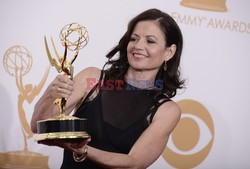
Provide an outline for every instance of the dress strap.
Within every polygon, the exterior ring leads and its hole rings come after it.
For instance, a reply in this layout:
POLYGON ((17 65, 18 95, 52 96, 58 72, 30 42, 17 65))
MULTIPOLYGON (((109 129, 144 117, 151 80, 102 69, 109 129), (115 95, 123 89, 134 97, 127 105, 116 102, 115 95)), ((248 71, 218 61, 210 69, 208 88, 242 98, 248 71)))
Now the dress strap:
POLYGON ((85 99, 80 102, 79 107, 77 106, 79 108, 76 108, 80 110, 83 106, 84 106, 86 102, 93 93, 99 86, 100 84, 99 83, 103 78, 104 74, 104 70, 102 68, 100 76, 99 81, 90 91, 85 98, 85 99))
POLYGON ((103 78, 104 74, 104 70, 101 70, 101 74, 99 80, 100 81, 96 84, 87 95, 85 99, 85 100, 89 100, 88 99, 98 87, 101 87, 99 85, 101 84, 99 82, 101 82, 101 81, 103 78))
POLYGON ((153 118, 156 112, 161 105, 168 101, 171 101, 171 99, 167 98, 164 99, 158 102, 153 106, 152 107, 150 110, 150 118, 149 123, 152 123, 153 118))

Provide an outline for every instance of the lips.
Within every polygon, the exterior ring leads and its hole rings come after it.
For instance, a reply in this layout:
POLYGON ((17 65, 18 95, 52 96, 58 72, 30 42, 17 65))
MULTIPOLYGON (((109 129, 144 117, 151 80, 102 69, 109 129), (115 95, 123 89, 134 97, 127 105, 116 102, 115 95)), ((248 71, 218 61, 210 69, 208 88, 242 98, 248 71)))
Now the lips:
POLYGON ((137 53, 133 53, 133 57, 137 59, 141 59, 146 58, 148 57, 142 54, 137 53))

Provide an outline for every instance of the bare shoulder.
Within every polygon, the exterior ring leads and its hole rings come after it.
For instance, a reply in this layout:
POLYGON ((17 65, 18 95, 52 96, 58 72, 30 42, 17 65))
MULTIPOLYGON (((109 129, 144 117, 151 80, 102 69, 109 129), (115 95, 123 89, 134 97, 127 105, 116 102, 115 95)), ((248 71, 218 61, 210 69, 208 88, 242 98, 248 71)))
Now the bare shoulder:
POLYGON ((181 109, 178 105, 178 104, 173 101, 168 101, 160 106, 157 111, 153 119, 152 123, 157 123, 162 125, 160 126, 164 126, 166 127, 166 131, 171 132, 177 124, 179 122, 181 115, 181 109))
POLYGON ((173 101, 168 101, 166 102, 160 106, 158 110, 159 112, 159 114, 165 115, 169 115, 171 114, 177 117, 181 115, 181 109, 177 103, 173 101))
POLYGON ((102 71, 98 68, 94 67, 88 67, 84 69, 77 74, 75 78, 79 79, 78 78, 82 79, 91 78, 95 78, 99 79, 101 72, 102 71))
POLYGON ((74 87, 77 92, 76 91, 76 95, 78 92, 82 92, 83 94, 82 93, 81 97, 85 95, 86 95, 87 89, 88 81, 90 81, 94 83, 98 81, 100 77, 101 71, 101 70, 95 67, 88 67, 84 69, 77 74, 74 78, 74 87))
POLYGON ((100 79, 101 70, 95 67, 87 67, 79 72, 74 78, 74 89, 73 93, 69 99, 69 101, 68 102, 73 106, 80 101, 85 98, 88 93, 90 90, 90 86, 88 83, 89 80, 92 80, 93 84, 100 79))

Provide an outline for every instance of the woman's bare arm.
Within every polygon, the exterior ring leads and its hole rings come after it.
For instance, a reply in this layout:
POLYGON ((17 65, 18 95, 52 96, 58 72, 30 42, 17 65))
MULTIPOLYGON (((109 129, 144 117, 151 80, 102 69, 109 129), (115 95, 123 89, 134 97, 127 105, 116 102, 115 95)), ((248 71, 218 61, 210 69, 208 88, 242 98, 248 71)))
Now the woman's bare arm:
POLYGON ((75 107, 80 100, 86 96, 86 95, 89 91, 87 88, 87 79, 90 78, 94 78, 98 80, 100 75, 100 70, 96 68, 92 67, 90 67, 83 70, 79 73, 78 73, 74 79, 74 81, 71 81, 68 77, 63 75, 59 75, 53 80, 35 106, 34 109, 33 115, 31 121, 31 128, 34 133, 38 132, 37 131, 37 127, 36 125, 37 121, 53 117, 58 116, 60 111, 59 106, 52 103, 58 98, 62 98, 63 97, 67 99, 66 106, 66 112, 64 112, 68 115, 75 107), (57 89, 60 88, 60 90, 57 89))
MULTIPOLYGON (((165 103, 161 106, 159 108, 156 113, 150 126, 146 129, 133 146, 131 150, 128 155, 124 154, 107 152, 88 146, 87 158, 93 161, 99 165, 105 168, 114 168, 114 169, 118 168, 122 169, 123 168, 133 168, 137 169, 146 168, 151 165, 155 161, 156 161, 163 151, 167 143, 170 134, 177 124, 180 118, 181 113, 180 109, 176 103, 171 101, 165 103)), ((82 149, 71 149, 81 155, 82 149)))

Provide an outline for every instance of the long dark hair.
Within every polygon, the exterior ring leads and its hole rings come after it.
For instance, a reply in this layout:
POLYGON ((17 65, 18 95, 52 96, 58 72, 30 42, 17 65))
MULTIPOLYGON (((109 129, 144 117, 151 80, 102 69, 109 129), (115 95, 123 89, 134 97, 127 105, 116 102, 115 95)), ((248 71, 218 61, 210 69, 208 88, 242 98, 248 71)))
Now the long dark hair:
POLYGON ((129 22, 128 26, 127 31, 122 37, 119 42, 117 46, 116 46, 105 56, 109 59, 105 65, 111 65, 106 71, 111 79, 123 79, 128 69, 129 65, 127 57, 127 46, 130 40, 133 31, 137 23, 141 21, 152 20, 157 21, 160 27, 165 35, 166 47, 172 46, 170 45, 175 44, 177 48, 175 53, 173 57, 167 62, 167 71, 163 70, 164 62, 161 66, 156 76, 155 80, 163 80, 163 89, 159 92, 157 96, 158 100, 164 98, 173 98, 176 94, 176 90, 183 87, 184 81, 180 80, 180 72, 179 68, 180 60, 181 55, 183 46, 183 40, 181 31, 179 27, 172 17, 165 13, 157 9, 150 9, 141 13, 135 17, 129 22), (112 60, 112 58, 118 53, 118 57, 112 60))

